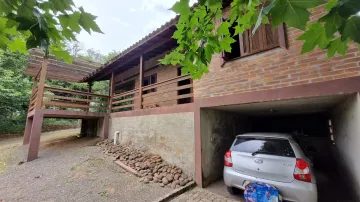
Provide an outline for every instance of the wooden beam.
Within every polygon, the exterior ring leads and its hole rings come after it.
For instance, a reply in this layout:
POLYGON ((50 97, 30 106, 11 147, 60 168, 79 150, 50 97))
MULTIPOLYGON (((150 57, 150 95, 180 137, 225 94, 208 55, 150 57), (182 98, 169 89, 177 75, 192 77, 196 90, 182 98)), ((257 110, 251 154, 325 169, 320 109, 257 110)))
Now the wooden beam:
MULTIPOLYGON (((113 69, 117 69, 122 66, 136 59, 137 58, 142 56, 142 55, 147 53, 169 42, 173 40, 175 40, 171 37, 158 43, 156 43, 151 46, 145 50, 138 54, 134 54, 133 56, 128 59, 124 61, 119 64, 113 64, 117 62, 115 60, 112 64, 108 64, 110 65, 106 67, 108 67, 111 65, 115 66, 111 68, 103 73, 103 75, 100 75, 94 78, 97 79, 101 79, 105 77, 109 74, 115 70, 113 69)), ((94 72, 93 75, 90 75, 84 79, 88 79, 92 76, 98 74, 94 72)), ((100 69, 100 71, 98 73, 102 71, 100 69)), ((119 57, 118 59, 120 59, 119 57)))
POLYGON ((42 66, 40 76, 39 83, 38 87, 37 96, 35 107, 35 109, 40 109, 42 108, 43 96, 45 84, 47 70, 48 60, 49 59, 45 58, 44 59, 42 63, 42 66))
POLYGON ((66 103, 59 101, 51 101, 47 102, 44 102, 44 105, 47 106, 54 106, 61 107, 74 108, 87 109, 91 108, 102 109, 109 109, 106 107, 94 106, 90 106, 86 104, 87 105, 81 104, 70 103, 66 103))
POLYGON ((142 90, 143 84, 143 75, 144 77, 143 72, 144 74, 143 69, 143 55, 141 55, 140 58, 140 62, 139 69, 140 67, 139 80, 139 100, 138 98, 139 102, 139 109, 142 109, 142 105, 143 99, 142 100, 143 88, 142 90))
POLYGON ((110 95, 109 104, 109 108, 111 114, 112 108, 113 102, 112 104, 114 93, 114 73, 112 72, 110 81, 109 82, 109 97, 110 95))
POLYGON ((109 96, 105 95, 89 93, 90 92, 85 92, 73 90, 63 89, 57 88, 46 86, 45 89, 51 91, 66 93, 73 94, 88 96, 89 94, 89 96, 98 97, 109 98, 109 96))

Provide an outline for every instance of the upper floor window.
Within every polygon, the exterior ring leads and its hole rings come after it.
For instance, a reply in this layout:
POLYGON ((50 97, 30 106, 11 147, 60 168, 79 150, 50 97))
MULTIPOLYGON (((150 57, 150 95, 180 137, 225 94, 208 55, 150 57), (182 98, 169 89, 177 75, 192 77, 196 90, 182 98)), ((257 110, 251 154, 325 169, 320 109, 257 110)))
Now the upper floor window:
MULTIPOLYGON (((144 77, 143 82, 143 86, 146 86, 151 85, 157 83, 157 74, 156 73, 149 76, 144 77)), ((148 90, 144 91, 144 95, 145 94, 152 92, 156 92, 156 88, 155 88, 148 90)))
MULTIPOLYGON (((230 53, 226 52, 223 53, 223 56, 226 61, 250 55, 278 47, 285 47, 285 37, 283 25, 280 25, 277 29, 272 29, 272 24, 262 24, 253 36, 252 33, 253 29, 246 30, 242 35, 236 35, 232 37, 237 41, 231 45, 232 49, 230 53)), ((230 35, 234 35, 236 29, 230 28, 230 35)))

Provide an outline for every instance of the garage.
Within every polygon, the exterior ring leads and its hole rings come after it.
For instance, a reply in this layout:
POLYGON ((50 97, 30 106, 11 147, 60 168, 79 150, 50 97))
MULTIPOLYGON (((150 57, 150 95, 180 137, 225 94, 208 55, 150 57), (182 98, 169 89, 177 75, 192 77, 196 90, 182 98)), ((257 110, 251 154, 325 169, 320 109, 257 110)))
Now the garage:
POLYGON ((345 95, 339 95, 264 102, 203 108, 200 111, 201 143, 201 161, 203 185, 211 191, 236 199, 242 199, 242 194, 230 195, 223 180, 224 160, 224 154, 229 150, 237 135, 247 133, 287 133, 293 135, 301 149, 312 163, 314 172, 311 177, 316 179, 316 184, 318 196, 318 201, 355 201, 356 195, 354 190, 358 190, 360 182, 360 161, 357 157, 360 151, 359 143, 360 139, 360 101, 359 94, 349 94, 345 95))

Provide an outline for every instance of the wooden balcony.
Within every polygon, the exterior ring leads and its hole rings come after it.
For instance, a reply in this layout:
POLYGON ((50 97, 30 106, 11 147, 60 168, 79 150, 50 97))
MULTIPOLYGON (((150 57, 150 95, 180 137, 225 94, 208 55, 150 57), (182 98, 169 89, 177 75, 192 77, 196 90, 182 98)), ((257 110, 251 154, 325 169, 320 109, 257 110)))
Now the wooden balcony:
POLYGON ((127 111, 137 109, 150 108, 154 108, 165 102, 170 103, 170 105, 175 105, 179 104, 179 100, 185 99, 189 99, 188 103, 193 102, 193 86, 192 81, 190 75, 184 75, 150 85, 142 87, 141 89, 136 89, 118 94, 113 94, 111 102, 111 112, 127 111), (182 85, 178 85, 179 82, 189 80, 189 84, 182 85), (187 90, 188 93, 181 94, 177 93, 181 90, 187 90))

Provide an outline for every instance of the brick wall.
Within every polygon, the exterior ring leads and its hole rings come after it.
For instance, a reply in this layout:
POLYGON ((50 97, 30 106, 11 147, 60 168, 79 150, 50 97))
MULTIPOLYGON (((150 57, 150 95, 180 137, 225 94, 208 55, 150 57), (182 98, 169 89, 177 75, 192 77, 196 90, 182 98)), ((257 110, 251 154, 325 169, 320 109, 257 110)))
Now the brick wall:
MULTIPOLYGON (((220 54, 214 55, 210 67, 210 72, 202 77, 202 79, 194 81, 194 93, 196 98, 201 98, 219 96, 238 93, 271 89, 287 87, 338 79, 349 77, 360 76, 360 53, 355 45, 351 45, 346 56, 337 56, 330 59, 327 58, 327 53, 318 49, 306 54, 300 54, 303 42, 295 39, 302 34, 302 31, 292 28, 285 28, 287 43, 287 49, 278 48, 228 62, 222 67, 223 60, 220 54)), ((312 13, 311 18, 313 22, 324 14, 323 7, 318 7, 312 13)), ((225 9, 224 17, 226 16, 229 10, 225 9)))
MULTIPOLYGON (((154 57, 149 60, 144 62, 144 77, 151 75, 155 73, 157 74, 157 83, 173 78, 178 76, 177 73, 177 68, 170 65, 166 66, 160 66, 155 68, 151 68, 160 63, 157 61, 165 55, 163 54, 154 57)), ((139 66, 136 66, 128 70, 115 76, 114 81, 119 84, 120 83, 125 83, 132 80, 135 80, 135 88, 139 88, 140 83, 139 76, 139 66)), ((144 102, 148 102, 150 100, 177 96, 177 92, 176 91, 170 92, 158 95, 151 96, 143 99, 144 102)), ((177 104, 177 100, 171 100, 173 101, 168 101, 157 104, 157 106, 168 106, 177 104)), ((157 88, 157 92, 169 88, 173 88, 177 86, 177 83, 167 85, 163 86, 157 88)), ((136 105, 135 109, 137 109, 138 103, 136 100, 134 104, 136 105)), ((148 106, 144 105, 144 109, 148 106)))

